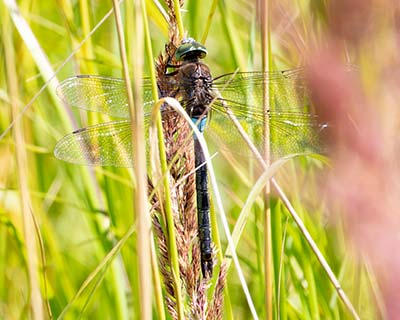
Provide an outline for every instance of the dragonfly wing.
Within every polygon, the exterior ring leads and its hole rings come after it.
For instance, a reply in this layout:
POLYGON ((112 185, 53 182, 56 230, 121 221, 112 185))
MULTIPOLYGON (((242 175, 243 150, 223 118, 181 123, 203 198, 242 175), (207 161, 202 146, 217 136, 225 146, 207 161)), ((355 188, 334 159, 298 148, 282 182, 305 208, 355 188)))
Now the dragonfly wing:
POLYGON ((264 87, 268 85, 269 91, 269 107, 271 111, 287 111, 291 110, 298 111, 307 111, 303 107, 308 104, 308 94, 304 79, 304 70, 301 68, 283 71, 263 72, 239 72, 224 75, 213 80, 213 87, 221 96, 230 101, 234 101, 238 105, 247 106, 256 110, 260 110, 263 103, 263 97, 264 87))
MULTIPOLYGON (((69 104, 82 109, 98 112, 121 118, 129 118, 129 109, 127 101, 126 88, 125 83, 123 79, 105 77, 93 75, 78 75, 66 79, 61 83, 57 90, 58 94, 62 100, 69 104)), ((153 104, 152 100, 150 79, 144 77, 143 82, 143 96, 144 112, 148 113, 153 104)))
MULTIPOLYGON (((217 141, 217 145, 222 146, 233 151, 233 153, 240 153, 249 156, 251 152, 242 136, 236 128, 229 116, 230 111, 235 116, 256 148, 261 152, 265 143, 264 130, 264 121, 263 112, 232 101, 228 101, 223 99, 218 99, 212 104, 211 120, 205 134, 213 141, 217 141)), ((291 154, 316 153, 321 151, 319 136, 320 131, 326 127, 318 123, 318 119, 315 115, 293 111, 281 112, 276 112, 270 111, 268 113, 270 133, 270 144, 272 156, 274 159, 291 154)))
POLYGON ((270 132, 270 144, 272 154, 275 158, 291 154, 320 152, 319 133, 325 126, 319 124, 316 116, 309 113, 310 108, 309 95, 305 81, 304 72, 302 68, 284 71, 262 72, 240 72, 224 75, 213 80, 213 87, 217 98, 212 107, 214 120, 209 125, 214 128, 218 127, 225 141, 230 141, 234 149, 238 148, 239 141, 243 140, 237 130, 233 128, 232 124, 226 124, 229 110, 236 116, 260 151, 264 145, 264 137, 263 133, 264 123, 264 113, 262 109, 263 102, 264 88, 268 87, 269 91, 268 102, 268 112, 270 132), (225 127, 224 131, 221 126, 225 127))
POLYGON ((320 153, 324 151, 321 144, 321 131, 325 129, 327 126, 318 122, 318 117, 312 114, 291 112, 270 112, 269 116, 270 130, 270 145, 273 158, 283 157, 284 156, 294 154, 305 154, 320 153))
POLYGON ((109 166, 122 167, 132 167, 132 161, 131 125, 128 120, 121 120, 112 122, 104 123, 80 129, 69 134, 62 138, 57 144, 55 148, 54 153, 57 158, 71 163, 83 165, 109 166))

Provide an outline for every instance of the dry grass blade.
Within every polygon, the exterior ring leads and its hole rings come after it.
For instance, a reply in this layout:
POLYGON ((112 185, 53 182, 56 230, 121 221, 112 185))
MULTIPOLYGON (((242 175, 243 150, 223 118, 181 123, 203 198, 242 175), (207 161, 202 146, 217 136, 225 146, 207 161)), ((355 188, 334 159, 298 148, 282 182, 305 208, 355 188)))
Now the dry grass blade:
MULTIPOLYGON (((265 186, 263 198, 265 208, 264 209, 264 251, 265 255, 264 260, 265 277, 264 275, 265 297, 265 310, 267 315, 267 319, 272 320, 273 316, 273 296, 274 284, 272 280, 274 278, 272 245, 272 222, 270 202, 270 194, 271 190, 269 180, 265 186)), ((270 69, 270 25, 270 13, 269 0, 260 0, 260 21, 261 35, 262 57, 262 71, 267 73, 270 69)), ((265 142, 263 148, 264 150, 263 155, 264 161, 269 168, 271 159, 270 148, 270 127, 268 113, 270 110, 270 99, 269 84, 264 82, 263 91, 263 104, 262 106, 264 118, 263 136, 265 142)))
MULTIPOLYGON (((25 148, 24 128, 22 122, 17 121, 13 133, 16 149, 16 153, 17 173, 19 182, 20 194, 20 203, 22 212, 24 243, 26 252, 26 263, 30 292, 29 291, 30 316, 35 320, 43 319, 43 299, 41 293, 38 275, 39 266, 38 259, 38 252, 36 235, 39 231, 36 220, 35 214, 32 210, 32 203, 30 195, 28 179, 29 175, 27 154, 25 148)), ((10 23, 7 16, 3 21, 3 25, 1 31, 4 37, 3 43, 5 50, 5 56, 7 80, 7 85, 9 89, 10 101, 12 112, 12 116, 15 121, 19 116, 18 101, 19 97, 17 74, 15 67, 16 63, 13 47, 12 33, 7 31, 10 23)), ((49 316, 51 312, 49 308, 49 316)))
POLYGON ((120 53, 123 70, 124 78, 127 90, 128 105, 130 112, 130 118, 133 128, 131 137, 132 143, 135 147, 133 156, 135 160, 134 165, 137 186, 134 196, 135 214, 137 221, 137 250, 138 256, 137 261, 139 273, 139 306, 142 319, 152 319, 152 303, 151 280, 151 273, 147 271, 151 269, 150 226, 150 218, 148 212, 147 200, 146 171, 146 161, 145 157, 146 151, 144 128, 144 117, 142 107, 141 79, 143 62, 142 54, 143 50, 143 26, 141 4, 141 0, 135 1, 135 28, 136 44, 133 64, 134 74, 132 85, 131 83, 125 44, 125 40, 120 9, 118 0, 113 0, 113 3, 118 36, 120 53))

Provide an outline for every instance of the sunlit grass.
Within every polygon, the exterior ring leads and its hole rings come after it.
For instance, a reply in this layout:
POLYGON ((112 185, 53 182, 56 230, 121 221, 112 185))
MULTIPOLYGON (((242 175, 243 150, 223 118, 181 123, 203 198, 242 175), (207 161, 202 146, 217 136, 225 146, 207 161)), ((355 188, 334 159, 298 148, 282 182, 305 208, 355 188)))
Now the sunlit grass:
MULTIPOLYGON (((90 31, 112 7, 111 2, 31 2, 22 0, 17 5, 33 33, 21 36, 17 30, 21 21, 10 21, 10 8, 0 2, 0 19, 9 23, 1 23, 0 52, 0 128, 3 133, 14 118, 19 123, 12 128, 14 135, 23 127, 23 143, 8 133, 0 142, 0 230, 0 318, 8 319, 25 318, 49 318, 48 305, 54 318, 77 319, 117 319, 142 318, 137 307, 140 303, 138 272, 136 268, 136 229, 132 196, 136 187, 131 169, 81 167, 61 162, 53 157, 55 142, 75 128, 106 121, 107 117, 67 107, 56 96, 56 80, 49 85, 22 115, 22 110, 90 31), (38 223, 38 230, 31 226, 32 235, 26 236, 23 220, 33 222, 32 215, 38 223), (18 165, 19 152, 25 153, 27 169, 23 172, 18 165), (36 40, 43 49, 43 54, 33 51, 36 40), (11 69, 8 65, 7 54, 14 56, 11 69), (32 307, 40 307, 39 299, 43 305, 40 312, 32 307), (12 40, 13 47, 9 46, 6 35, 12 40), (17 81, 10 80, 10 71, 17 81)), ((279 164, 277 179, 288 194, 292 203, 362 319, 377 318, 380 295, 371 267, 353 256, 343 224, 331 218, 338 210, 327 205, 318 183, 328 162, 324 158, 301 157, 279 164)), ((273 283, 273 319, 346 319, 352 317, 339 298, 323 268, 277 195, 273 191, 271 202, 272 217, 273 283)), ((256 181, 264 172, 257 171, 255 162, 244 159, 239 163, 231 162, 220 152, 213 159, 225 209, 237 247, 236 251, 258 315, 265 318, 263 206, 256 181)), ((255 3, 246 1, 219 1, 211 20, 207 20, 214 1, 187 1, 182 13, 183 27, 199 41, 208 27, 208 35, 204 40, 209 52, 206 60, 215 76, 237 70, 261 70, 260 45, 255 3)), ((323 2, 312 1, 308 4, 274 4, 271 25, 272 65, 278 69, 297 67, 306 61, 307 43, 318 43, 326 20, 323 2)), ((89 73, 122 77, 114 19, 111 15, 55 77, 60 80, 76 74, 89 73)), ((228 272, 224 312, 226 319, 250 319, 251 314, 233 264, 228 272)), ((147 2, 147 9, 154 57, 161 53, 168 38, 168 25, 154 2, 147 2)), ((130 6, 121 4, 126 20, 127 55, 135 51, 135 44, 131 34, 130 6)), ((227 240, 221 225, 214 225, 221 237, 222 255, 227 248, 227 240)), ((162 313, 153 300, 153 317, 158 319, 168 313, 165 305, 162 313)), ((144 72, 148 75, 155 62, 145 58, 144 72)), ((221 222, 215 209, 216 221, 221 222)))

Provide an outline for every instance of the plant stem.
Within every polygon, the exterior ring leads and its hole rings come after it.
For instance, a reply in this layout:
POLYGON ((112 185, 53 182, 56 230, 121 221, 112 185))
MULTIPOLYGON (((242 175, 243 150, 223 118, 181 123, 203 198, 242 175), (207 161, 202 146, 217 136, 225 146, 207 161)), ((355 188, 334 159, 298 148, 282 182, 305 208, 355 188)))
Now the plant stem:
POLYGON ((213 0, 212 6, 211 6, 209 14, 207 18, 207 23, 206 21, 205 29, 202 36, 201 41, 202 44, 205 44, 206 40, 208 36, 209 30, 211 26, 212 20, 216 11, 217 6, 219 1, 217 0, 213 0))
MULTIPOLYGON (((154 245, 154 239, 151 239, 152 247, 152 269, 154 285, 155 293, 156 306, 158 311, 158 318, 161 320, 165 319, 164 306, 162 296, 162 287, 157 263, 155 250, 154 245)), ((144 29, 145 51, 145 55, 148 61, 153 62, 154 60, 152 49, 148 18, 146 4, 145 0, 142 0, 142 13, 144 29)), ((151 83, 153 100, 156 101, 158 100, 158 91, 155 72, 155 68, 151 65, 149 69, 151 83)), ((181 298, 179 294, 179 302, 181 298)), ((175 243, 175 236, 174 241, 175 243)))
POLYGON ((179 31, 180 38, 183 38, 184 34, 184 30, 182 18, 180 9, 180 5, 179 0, 174 0, 174 7, 175 15, 178 27, 178 31, 179 31))
MULTIPOLYGON (((273 316, 273 299, 274 275, 272 249, 272 223, 270 203, 270 185, 268 181, 265 186, 264 199, 264 243, 265 257, 264 261, 265 275, 264 281, 265 287, 265 295, 266 319, 272 320, 273 316)), ((262 71, 266 74, 269 70, 270 53, 269 20, 269 5, 268 0, 263 0, 261 3, 261 33, 262 55, 262 71)), ((267 167, 270 167, 270 138, 269 115, 270 103, 269 82, 264 82, 263 95, 263 107, 264 123, 263 134, 265 143, 264 144, 264 160, 267 167)))
MULTIPOLYGON (((43 308, 43 304, 38 276, 38 259, 37 240, 35 234, 35 218, 32 203, 29 193, 28 178, 29 174, 27 162, 27 155, 25 149, 25 142, 23 128, 23 123, 16 120, 13 133, 16 151, 17 172, 20 192, 20 202, 22 213, 24 239, 26 250, 26 261, 29 286, 30 306, 32 319, 37 320, 44 319, 43 308)), ((14 54, 14 47, 9 16, 4 11, 1 18, 3 26, 2 31, 4 48, 6 73, 13 119, 17 118, 19 113, 18 100, 18 85, 15 55, 14 54)))
POLYGON ((134 69, 133 86, 131 87, 126 49, 119 4, 118 0, 113 0, 121 58, 123 69, 124 78, 127 90, 127 95, 131 121, 133 129, 131 138, 134 149, 134 167, 137 184, 134 200, 135 211, 137 220, 137 258, 139 278, 139 297, 140 319, 148 320, 152 319, 152 301, 151 274, 149 271, 151 268, 151 250, 150 246, 151 240, 151 228, 150 215, 148 211, 147 190, 146 161, 145 157, 146 151, 144 129, 144 118, 141 99, 142 95, 141 89, 143 57, 143 25, 141 5, 141 0, 135 1, 135 30, 133 30, 136 37, 135 53, 133 55, 132 68, 134 69))

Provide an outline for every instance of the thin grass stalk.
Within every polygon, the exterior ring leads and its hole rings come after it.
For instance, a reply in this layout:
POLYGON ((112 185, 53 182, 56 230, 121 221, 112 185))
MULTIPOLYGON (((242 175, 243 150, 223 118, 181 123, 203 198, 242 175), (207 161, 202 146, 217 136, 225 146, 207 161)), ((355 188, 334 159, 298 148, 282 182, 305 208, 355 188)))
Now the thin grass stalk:
POLYGON ((153 3, 153 4, 161 14, 166 22, 168 22, 168 15, 166 11, 159 1, 158 0, 154 0, 153 3))
MULTIPOLYGON (((361 270, 354 270, 352 273, 353 282, 351 285, 351 286, 353 289, 354 287, 352 296, 354 297, 353 299, 353 303, 356 309, 361 310, 362 306, 360 305, 361 287, 361 277, 362 273, 361 270)), ((357 266, 356 265, 356 269, 362 269, 357 266)), ((339 274, 339 279, 343 278, 342 277, 341 278, 339 274)))
POLYGON ((245 66, 243 52, 240 46, 240 41, 238 37, 238 33, 234 27, 228 10, 226 7, 225 0, 219 0, 218 3, 219 8, 224 29, 227 36, 230 48, 230 52, 232 53, 236 67, 237 65, 241 70, 245 70, 245 66))
MULTIPOLYGON (((84 59, 84 61, 89 61, 89 64, 80 64, 78 65, 89 73, 97 73, 93 63, 94 53, 91 37, 93 34, 111 14, 113 10, 108 11, 104 17, 100 20, 92 30, 90 30, 90 15, 87 0, 82 0, 80 3, 80 10, 81 20, 83 25, 84 39, 81 43, 77 44, 77 47, 64 63, 70 59, 75 53, 79 55, 77 59, 84 59), (77 51, 83 46, 83 54, 77 51)), ((111 280, 109 281, 110 287, 110 294, 112 295, 114 303, 114 313, 116 319, 128 319, 128 305, 126 293, 125 274, 125 270, 122 259, 115 259, 111 264, 108 274, 111 280)), ((103 199, 93 168, 92 167, 82 168, 85 183, 84 184, 88 191, 89 196, 93 203, 101 209, 106 208, 103 199), (94 189, 94 196, 90 186, 94 189)), ((96 232, 101 232, 100 229, 104 230, 102 226, 102 218, 93 220, 96 232)), ((97 120, 102 118, 101 114, 92 113, 88 114, 89 119, 95 119, 97 120)), ((72 10, 68 18, 68 23, 73 23, 72 10)), ((103 248, 108 249, 108 245, 102 240, 103 248)), ((72 39, 72 43, 75 44, 76 40, 72 39)), ((98 256, 103 255, 103 252, 98 256)), ((59 69, 56 72, 57 75, 59 69)), ((94 297, 92 295, 88 297, 94 297)))
POLYGON ((128 320, 129 316, 128 303, 126 295, 126 291, 125 272, 126 270, 124 265, 123 260, 121 255, 118 255, 111 263, 110 268, 110 272, 111 280, 107 283, 111 282, 110 286, 112 290, 112 294, 116 296, 114 297, 115 304, 115 319, 128 320))
MULTIPOLYGON (((89 13, 88 0, 79 0, 80 13, 81 15, 82 27, 83 35, 86 35, 90 33, 90 18, 89 13)), ((92 60, 94 59, 94 51, 93 49, 91 37, 84 43, 83 50, 84 59, 91 62, 89 64, 85 64, 86 68, 85 73, 88 72, 86 73, 92 74, 97 73, 95 69, 94 71, 92 60)))
MULTIPOLYGON (((267 170, 265 170, 257 180, 246 199, 246 201, 242 208, 232 233, 232 237, 235 247, 228 246, 225 252, 224 256, 230 256, 233 250, 235 250, 238 243, 246 225, 251 213, 251 210, 259 196, 262 195, 263 190, 268 182, 278 171, 290 158, 284 158, 276 161, 269 166, 267 170)), ((226 266, 228 272, 230 265, 229 259, 226 266)))
MULTIPOLYGON (((128 304, 125 289, 124 276, 125 270, 122 259, 115 259, 111 264, 109 273, 110 279, 110 290, 115 302, 115 319, 128 319, 128 304)), ((88 0, 79 0, 79 12, 83 35, 87 40, 83 43, 81 52, 78 52, 78 59, 89 63, 78 63, 80 72, 90 74, 97 74, 97 69, 93 63, 94 57, 95 57, 93 48, 92 37, 87 37, 91 32, 90 14, 88 0)), ((90 180, 91 180, 96 196, 95 201, 99 201, 101 209, 106 207, 101 196, 100 186, 97 181, 93 168, 88 170, 90 180)), ((101 119, 103 119, 102 115, 98 113, 88 113, 87 116, 90 122, 94 121, 97 122, 101 119)), ((99 225, 101 225, 101 219, 96 219, 97 224, 95 227, 98 232, 99 229, 99 225)), ((74 23, 73 12, 70 12, 69 23, 74 23)), ((74 45, 76 40, 72 35, 71 40, 74 45)), ((89 295, 87 303, 88 303, 93 295, 89 295)), ((106 197, 109 197, 110 192, 106 192, 106 197)))
POLYGON ((132 225, 124 235, 107 254, 100 262, 96 267, 89 275, 82 284, 81 286, 74 296, 64 308, 59 315, 57 319, 62 319, 66 316, 67 312, 89 286, 103 270, 109 266, 112 261, 125 245, 128 240, 133 234, 136 230, 136 226, 132 225))
MULTIPOLYGON (((163 300, 162 295, 162 286, 160 278, 160 274, 158 269, 158 265, 155 257, 156 255, 154 245, 154 241, 153 236, 151 240, 152 246, 152 269, 154 284, 156 305, 158 312, 158 319, 165 319, 165 312, 163 300)), ((143 21, 144 30, 145 54, 149 62, 153 63, 154 59, 152 49, 148 18, 146 4, 145 0, 141 0, 141 5, 143 21)), ((156 101, 158 100, 158 92, 156 76, 154 67, 150 66, 149 70, 151 82, 153 100, 156 101)))
MULTIPOLYGON (((121 290, 124 286, 123 278, 121 275, 121 271, 124 267, 122 263, 122 259, 118 257, 111 263, 110 272, 112 279, 112 285, 116 287, 116 295, 115 299, 117 304, 116 308, 115 317, 118 319, 128 319, 129 315, 128 306, 125 290, 121 290), (119 266, 119 270, 117 269, 119 266)), ((133 267, 128 268, 126 271, 135 276, 127 277, 132 281, 131 287, 135 289, 134 292, 135 295, 139 295, 138 292, 140 288, 133 279, 139 278, 136 266, 137 264, 133 263, 133 267)), ((106 187, 106 193, 108 198, 108 202, 112 203, 113 200, 112 195, 112 190, 106 187)), ((89 119, 103 118, 100 114, 89 114, 89 119)), ((134 185, 137 185, 136 177, 132 174, 130 175, 134 185)), ((89 16, 82 12, 83 18, 87 20, 86 24, 90 23, 89 22, 89 16)), ((114 7, 114 17, 117 15, 116 11, 114 7)), ((126 48, 122 49, 119 49, 126 53, 126 48)), ((139 310, 139 306, 138 304, 135 310, 139 310)), ((123 67, 123 71, 125 71, 124 67, 126 66, 122 63, 123 67)), ((94 68, 90 68, 91 72, 95 69, 94 68)), ((117 25, 117 36, 119 35, 117 25)), ((133 300, 138 303, 139 303, 137 299, 133 300)), ((84 55, 89 52, 84 51, 84 55)), ((138 256, 132 255, 135 258, 138 256)), ((132 198, 134 199, 134 195, 132 198)), ((137 249, 137 245, 135 248, 137 249)))
MULTIPOLYGON (((98 290, 106 275, 106 270, 102 270, 102 271, 96 279, 93 286, 90 288, 90 292, 87 295, 84 302, 80 308, 78 313, 79 317, 77 318, 81 318, 84 314, 88 307, 90 303, 90 302, 94 296, 96 291, 98 290)), ((116 316, 115 314, 116 319, 119 319, 117 314, 116 316)))
MULTIPOLYGON (((277 273, 276 291, 277 293, 277 319, 280 320, 282 319, 285 320, 288 318, 287 313, 288 315, 286 304, 286 297, 287 297, 286 293, 284 271, 283 267, 284 265, 284 260, 283 258, 285 249, 285 245, 287 233, 287 225, 289 217, 287 215, 285 222, 283 230, 279 230, 282 235, 281 239, 280 254, 279 267, 276 273, 277 273)), ((278 217, 281 218, 281 213, 278 217)), ((278 211, 281 212, 281 210, 278 211)))
POLYGON ((182 18, 180 7, 180 1, 178 0, 173 0, 174 8, 174 12, 176 20, 177 25, 178 27, 179 35, 181 39, 184 37, 184 30, 182 18))
POLYGON ((172 207, 171 194, 169 182, 168 166, 167 163, 162 122, 161 118, 160 109, 165 99, 160 99, 154 106, 152 112, 152 124, 151 128, 154 132, 154 123, 157 131, 157 136, 161 171, 163 184, 165 208, 164 207, 166 220, 168 236, 168 246, 171 262, 171 270, 173 276, 178 319, 184 319, 184 307, 181 286, 179 267, 179 259, 176 241, 175 227, 172 207))
POLYGON ((315 275, 313 271, 313 267, 311 263, 304 263, 303 266, 304 266, 303 273, 308 285, 307 290, 308 288, 308 297, 310 313, 313 320, 320 320, 320 316, 319 309, 318 299, 316 287, 315 275))
MULTIPOLYGON (((215 207, 213 203, 212 199, 210 199, 210 213, 213 241, 217 249, 217 258, 221 266, 224 261, 224 254, 223 254, 221 242, 218 228, 217 215, 215 211, 215 207)), ((229 291, 229 287, 227 283, 225 283, 224 290, 224 317, 229 320, 234 318, 233 316, 231 300, 229 291)), ((232 260, 228 260, 225 264, 226 270, 226 274, 228 270, 227 263, 232 260)))
POLYGON ((213 0, 213 2, 211 6, 210 11, 208 15, 207 20, 203 34, 201 38, 201 43, 205 44, 208 36, 209 30, 211 26, 212 22, 212 20, 216 11, 217 6, 219 1, 217 0, 213 0))
MULTIPOLYGON (((150 63, 153 63, 154 59, 152 51, 151 38, 150 36, 149 23, 147 15, 146 3, 145 0, 141 0, 142 4, 141 6, 142 10, 143 22, 144 30, 144 34, 145 50, 146 56, 149 60, 150 63)), ((154 67, 151 66, 149 69, 149 75, 151 80, 152 94, 153 100, 156 101, 158 100, 158 92, 156 75, 154 67)))
MULTIPOLYGON (((71 54, 62 65, 72 58, 75 53, 78 60, 87 61, 90 63, 82 63, 78 62, 79 70, 83 70, 83 73, 95 74, 97 73, 97 69, 93 63, 94 57, 94 51, 92 41, 92 35, 105 21, 110 16, 113 11, 112 9, 100 20, 92 30, 90 30, 90 16, 88 2, 87 0, 79 0, 80 18, 84 37, 83 41, 78 44, 71 54)), ((100 204, 96 204, 101 210, 105 210, 106 206, 93 168, 87 166, 88 169, 82 168, 84 179, 91 183, 85 183, 85 187, 89 189, 88 192, 90 200, 94 203, 98 202, 100 204), (91 185, 94 187, 89 187, 91 185)), ((116 301, 120 302, 117 308, 117 314, 126 314, 126 302, 124 298, 125 293, 122 289, 122 285, 112 281, 112 284, 116 301)), ((118 272, 123 272, 123 267, 119 260, 113 264, 111 272, 113 277, 117 277, 121 279, 121 275, 117 275, 118 272)), ((97 122, 105 118, 99 113, 94 113, 90 112, 86 115, 90 122, 97 122)), ((66 24, 69 30, 74 23, 73 11, 68 12, 66 24)), ((72 44, 74 47, 77 41, 73 35, 70 35, 72 44)), ((103 221, 96 219, 97 224, 95 227, 97 231, 102 222, 103 221)), ((64 6, 63 8, 72 10, 73 9, 63 2, 64 6)), ((106 191, 106 199, 110 196, 106 191)), ((60 68, 55 71, 56 75, 60 69, 60 68)), ((64 102, 64 107, 69 107, 65 104, 64 102)))
MULTIPOLYGON (((224 259, 223 251, 222 247, 218 228, 217 215, 213 202, 211 197, 210 199, 210 219, 211 231, 213 242, 215 246, 217 258, 220 266, 224 268, 223 272, 226 274, 227 269, 224 259)), ((223 298, 224 312, 224 319, 233 319, 232 307, 230 297, 228 285, 225 280, 223 291, 224 299, 223 298)), ((215 287, 218 285, 218 277, 220 276, 221 268, 220 271, 216 277, 217 273, 213 275, 212 289, 216 294, 215 290, 219 289, 215 287)))
MULTIPOLYGON (((17 169, 17 175, 19 184, 20 196, 20 202, 22 213, 24 239, 27 269, 29 285, 29 301, 32 320, 40 320, 44 318, 43 309, 43 304, 38 276, 39 267, 38 262, 37 240, 35 236, 35 218, 29 193, 28 179, 29 173, 27 163, 27 156, 25 150, 25 142, 23 129, 23 125, 20 121, 16 121, 13 133, 15 145, 17 169)), ((4 11, 2 15, 3 25, 2 31, 5 54, 5 65, 7 77, 7 84, 9 93, 13 119, 17 118, 19 113, 18 102, 18 85, 15 55, 14 46, 12 38, 11 27, 8 16, 4 11)))
POLYGON ((189 25, 188 29, 190 30, 190 36, 194 38, 195 39, 199 39, 198 22, 199 18, 200 19, 202 20, 202 16, 201 16, 199 11, 200 7, 203 3, 199 1, 188 1, 187 11, 187 15, 185 16, 186 20, 189 25))
POLYGON ((141 5, 141 0, 135 1, 135 26, 136 30, 132 31, 136 34, 135 58, 131 64, 134 70, 133 85, 131 88, 128 63, 126 52, 124 34, 119 4, 118 0, 113 0, 113 4, 121 58, 123 69, 124 78, 127 90, 127 95, 132 125, 132 145, 135 146, 134 151, 134 167, 137 186, 134 199, 135 211, 137 219, 137 246, 139 281, 139 289, 140 293, 138 298, 140 314, 140 319, 148 320, 152 318, 152 303, 151 274, 147 271, 151 269, 151 250, 150 246, 151 240, 151 227, 150 216, 148 211, 147 192, 146 159, 145 160, 146 151, 144 129, 144 118, 141 100, 142 93, 140 88, 142 76, 143 34, 143 25, 141 5))
MULTIPOLYGON (((265 276, 264 280, 265 290, 265 295, 266 319, 272 320, 273 314, 273 282, 274 276, 272 250, 272 238, 270 198, 270 185, 268 181, 265 186, 264 199, 264 249, 265 255, 264 262, 265 276)), ((266 74, 270 68, 270 39, 269 16, 269 4, 268 0, 261 0, 261 33, 262 55, 262 71, 266 74)), ((265 81, 263 91, 263 107, 264 123, 263 134, 265 143, 264 144, 264 160, 267 167, 270 167, 270 138, 269 115, 270 105, 269 82, 265 81)))
POLYGON ((286 307, 287 303, 286 296, 287 291, 285 287, 285 276, 284 267, 285 267, 284 260, 284 255, 285 249, 283 239, 283 235, 284 233, 282 223, 282 217, 284 214, 282 205, 279 202, 278 205, 274 207, 271 222, 271 236, 273 245, 272 248, 274 270, 275 280, 274 284, 275 294, 276 317, 280 320, 287 320, 287 312, 286 307))
POLYGON ((153 282, 154 286, 155 298, 155 302, 157 313, 157 319, 164 320, 166 319, 165 310, 163 299, 162 288, 162 282, 160 278, 160 272, 158 267, 156 250, 154 240, 152 236, 151 243, 151 252, 152 270, 153 282))
POLYGON ((376 306, 377 304, 377 314, 380 315, 376 318, 382 319, 386 319, 388 318, 387 313, 385 307, 384 297, 383 297, 378 285, 377 280, 374 274, 370 264, 367 260, 368 259, 362 259, 365 260, 366 265, 365 266, 367 279, 371 285, 373 293, 373 301, 374 299, 376 306))

